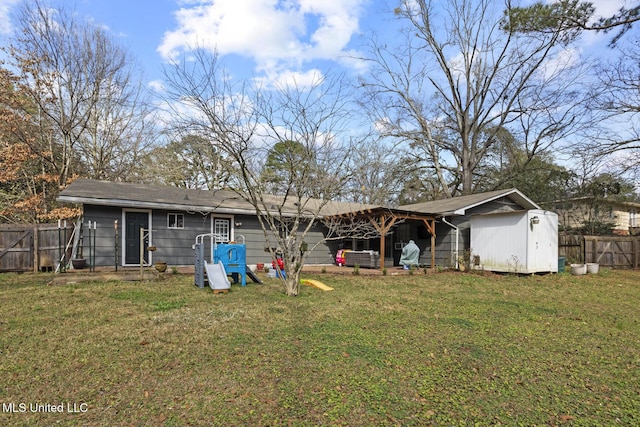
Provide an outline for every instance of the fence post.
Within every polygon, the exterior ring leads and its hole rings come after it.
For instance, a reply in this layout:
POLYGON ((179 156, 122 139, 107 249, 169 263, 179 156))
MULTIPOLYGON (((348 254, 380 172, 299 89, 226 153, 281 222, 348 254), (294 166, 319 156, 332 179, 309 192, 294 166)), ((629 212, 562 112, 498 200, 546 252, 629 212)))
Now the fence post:
POLYGON ((63 250, 64 268, 63 272, 67 273, 67 267, 68 263, 67 254, 68 245, 67 236, 67 222, 68 221, 64 220, 64 238, 63 242, 64 242, 63 246, 63 250))
POLYGON ((97 221, 93 220, 93 240, 92 244, 93 256, 93 270, 91 271, 95 272, 96 271, 95 267, 96 259, 96 245, 97 225, 97 221))
POLYGON ((117 218, 114 222, 114 258, 115 270, 117 273, 118 269, 118 221, 117 218))
POLYGON ((582 262, 585 263, 591 262, 590 257, 590 250, 592 250, 593 246, 593 245, 589 243, 592 241, 590 236, 583 236, 583 237, 581 241, 581 246, 582 262))
MULTIPOLYGON (((87 229, 87 233, 88 253, 89 251, 88 255, 89 261, 88 259, 89 268, 90 272, 94 272, 93 267, 92 251, 91 230, 91 220, 88 221, 87 229)), ((85 236, 83 232, 83 250, 85 249, 84 246, 84 238, 85 236)))
POLYGON ((34 273, 38 273, 39 271, 39 233, 38 229, 37 224, 34 224, 33 231, 33 264, 34 262, 33 269, 34 273))
POLYGON ((57 266, 54 265, 55 271, 56 273, 61 272, 62 272, 62 255, 61 242, 62 236, 61 225, 61 221, 59 218, 57 227, 58 233, 58 253, 57 266))
POLYGON ((144 253, 144 240, 145 242, 144 233, 145 229, 144 228, 140 228, 140 240, 139 244, 140 248, 139 252, 140 264, 140 280, 142 281, 144 276, 143 273, 144 253))

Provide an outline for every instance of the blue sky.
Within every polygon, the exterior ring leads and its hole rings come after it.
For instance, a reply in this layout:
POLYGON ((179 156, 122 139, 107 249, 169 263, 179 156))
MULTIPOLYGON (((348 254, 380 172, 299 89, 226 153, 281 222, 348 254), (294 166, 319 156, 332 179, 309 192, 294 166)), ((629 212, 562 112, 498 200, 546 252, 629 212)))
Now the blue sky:
MULTIPOLYGON (((60 2, 106 28, 129 50, 145 73, 146 84, 152 88, 161 89, 162 65, 173 57, 189 54, 189 48, 197 45, 217 49, 225 66, 232 76, 239 79, 259 78, 263 84, 295 81, 299 87, 317 79, 329 70, 353 75, 366 71, 362 62, 355 59, 363 48, 363 36, 374 32, 379 39, 392 41, 397 34, 393 17, 388 13, 400 0, 40 0, 46 4, 60 2)), ((606 46, 612 35, 586 32, 577 46, 565 52, 564 60, 578 60, 586 55, 601 57, 613 51, 606 46)), ((0 45, 4 44, 13 31, 10 19, 12 9, 26 0, 0 0, 0 45)), ((596 7, 596 16, 612 16, 622 5, 633 6, 639 0, 591 0, 596 7)), ((447 0, 431 0, 437 3, 446 3, 447 0)), ((531 3, 535 0, 522 0, 522 4, 531 3)), ((629 127, 626 121, 622 129, 629 127)))
MULTIPOLYGON (((392 36, 393 20, 382 11, 392 9, 397 0, 73 0, 64 3, 108 29, 130 50, 144 70, 149 82, 159 79, 162 63, 186 53, 193 46, 216 47, 232 74, 238 77, 260 77, 270 82, 296 78, 297 83, 308 81, 329 69, 351 73, 363 71, 363 64, 355 59, 361 47, 361 35, 375 31, 379 37, 392 36)), ((0 0, 0 34, 8 36, 12 30, 8 16, 11 9, 24 0, 0 0)), ((592 0, 600 14, 613 14, 626 0, 592 0)))
MULTIPOLYGON (((77 0, 65 4, 107 28, 126 46, 142 65, 149 80, 160 78, 160 66, 170 59, 186 53, 195 45, 216 48, 232 71, 245 77, 258 76, 273 80, 295 77, 302 82, 329 68, 358 72, 359 63, 348 58, 357 55, 358 35, 379 25, 384 2, 379 0, 77 0)), ((23 0, 0 0, 0 15, 4 14, 23 0)), ((0 16, 0 30, 6 37, 11 30, 6 19, 0 16)))

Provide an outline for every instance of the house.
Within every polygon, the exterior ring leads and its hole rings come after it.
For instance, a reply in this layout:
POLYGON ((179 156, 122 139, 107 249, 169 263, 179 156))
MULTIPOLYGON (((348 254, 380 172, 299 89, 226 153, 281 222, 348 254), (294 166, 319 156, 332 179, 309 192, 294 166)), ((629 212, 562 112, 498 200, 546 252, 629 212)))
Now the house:
MULTIPOLYGON (((82 246, 87 254, 87 249, 94 244, 95 266, 139 266, 141 254, 147 264, 162 261, 174 266, 186 266, 195 264, 193 247, 197 235, 215 233, 224 241, 244 241, 247 248, 247 263, 270 262, 270 256, 265 249, 265 238, 252 205, 233 192, 224 190, 212 191, 83 179, 77 179, 59 194, 57 201, 82 205, 84 229, 82 246), (95 230, 85 229, 88 223, 95 224, 95 230), (148 247, 154 247, 155 251, 148 251, 148 247)), ((307 258, 310 264, 329 264, 333 262, 332 252, 326 244, 322 244, 307 258)), ((345 203, 328 203, 323 210, 329 214, 362 209, 366 205, 345 203)), ((323 238, 323 229, 318 225, 308 233, 306 242, 310 248, 323 238)), ((293 214, 296 209, 292 201, 282 205, 282 201, 274 196, 273 200, 284 216, 293 214)))
POLYGON ((615 200, 611 198, 601 198, 595 199, 589 196, 572 198, 554 203, 554 211, 558 212, 560 227, 565 230, 577 230, 585 234, 606 234, 610 233, 621 236, 636 235, 640 234, 640 203, 615 200))
MULTIPOLYGON (((247 248, 247 264, 271 261, 265 249, 265 238, 253 206, 233 192, 224 190, 212 191, 80 179, 75 181, 60 193, 58 201, 82 205, 85 224, 92 222, 98 225, 93 232, 95 244, 95 265, 108 265, 132 266, 139 265, 141 252, 145 262, 163 261, 176 266, 194 265, 194 253, 192 247, 198 234, 213 233, 222 236, 225 241, 244 241, 247 248), (141 229, 145 238, 141 249, 141 229), (149 245, 157 249, 153 252, 148 252, 149 245)), ((309 255, 306 262, 310 264, 333 264, 338 249, 367 250, 379 253, 381 266, 389 267, 398 265, 402 249, 409 240, 414 240, 421 249, 420 263, 426 266, 456 267, 464 252, 470 250, 470 218, 474 214, 521 211, 540 208, 517 189, 508 189, 392 208, 341 202, 329 202, 321 212, 325 219, 340 220, 364 219, 374 224, 377 234, 368 239, 345 239, 322 242, 309 255)), ((325 228, 319 223, 307 234, 306 241, 309 248, 324 239, 325 228)), ((282 216, 292 215, 296 206, 279 204, 282 216)), ((274 196, 274 205, 282 201, 274 196)))

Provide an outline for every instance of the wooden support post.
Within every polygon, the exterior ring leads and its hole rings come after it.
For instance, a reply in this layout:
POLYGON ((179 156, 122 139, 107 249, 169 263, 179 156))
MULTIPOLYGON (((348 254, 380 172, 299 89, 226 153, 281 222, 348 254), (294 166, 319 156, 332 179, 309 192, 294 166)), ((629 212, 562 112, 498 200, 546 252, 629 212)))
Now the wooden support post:
POLYGON ((375 218, 370 218, 370 221, 374 226, 380 235, 380 270, 383 270, 385 267, 385 245, 386 247, 385 237, 391 228, 397 221, 397 217, 393 216, 389 218, 385 215, 381 215, 379 218, 379 223, 375 218), (389 220, 387 223, 387 218, 389 220))
POLYGON ((430 239, 431 257, 431 271, 434 272, 435 270, 435 255, 436 239, 436 235, 435 220, 431 219, 423 218, 422 220, 425 226, 429 232, 431 237, 430 239))
POLYGON ((434 233, 431 234, 431 271, 435 273, 435 260, 436 244, 435 225, 434 227, 434 233))
POLYGON ((381 233, 380 240, 380 270, 383 270, 385 266, 385 248, 386 244, 385 235, 381 233))

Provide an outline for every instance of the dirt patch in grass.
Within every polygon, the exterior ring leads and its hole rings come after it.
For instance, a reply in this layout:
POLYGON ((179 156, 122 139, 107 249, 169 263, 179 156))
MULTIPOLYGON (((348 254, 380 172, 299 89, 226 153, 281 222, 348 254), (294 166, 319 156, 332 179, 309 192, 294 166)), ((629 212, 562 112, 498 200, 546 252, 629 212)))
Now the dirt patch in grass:
POLYGON ((309 275, 335 288, 328 293, 304 285, 298 298, 285 297, 278 280, 264 278, 265 285, 233 286, 231 292, 219 296, 193 285, 193 277, 178 275, 160 282, 92 282, 47 287, 48 275, 0 275, 0 370, 3 411, 0 415, 2 425, 299 425, 561 425, 635 425, 640 419, 640 329, 639 324, 640 272, 603 270, 599 275, 577 277, 564 274, 527 277, 446 273, 425 275, 364 277, 309 275), (63 412, 45 411, 62 404, 63 412))

